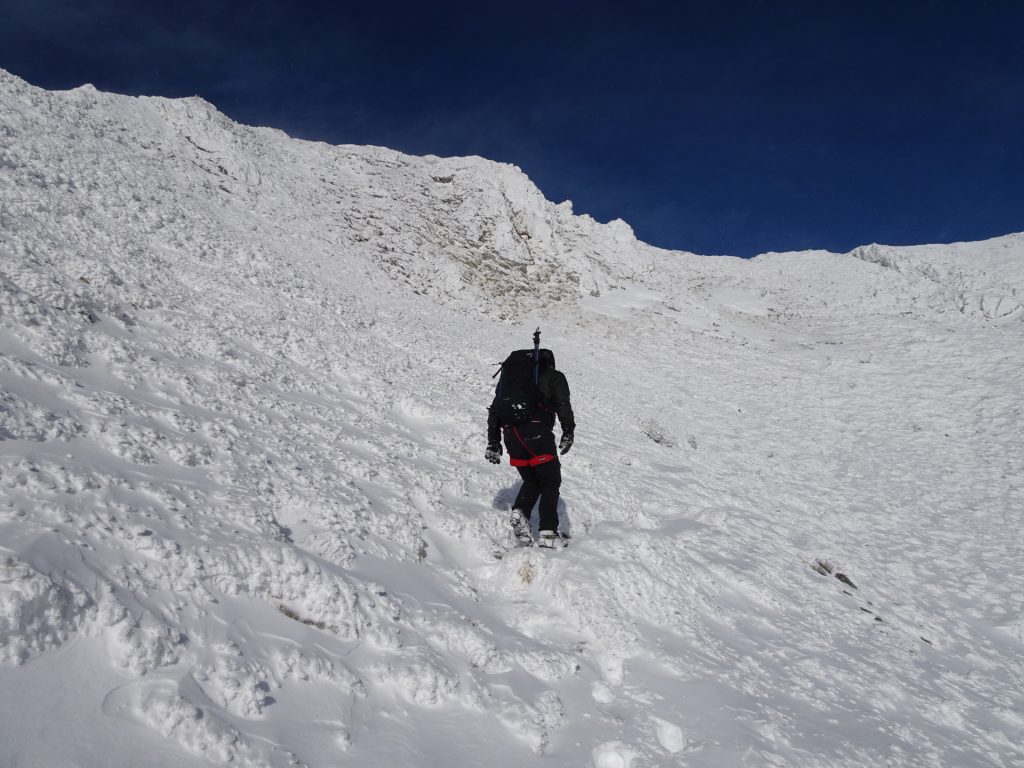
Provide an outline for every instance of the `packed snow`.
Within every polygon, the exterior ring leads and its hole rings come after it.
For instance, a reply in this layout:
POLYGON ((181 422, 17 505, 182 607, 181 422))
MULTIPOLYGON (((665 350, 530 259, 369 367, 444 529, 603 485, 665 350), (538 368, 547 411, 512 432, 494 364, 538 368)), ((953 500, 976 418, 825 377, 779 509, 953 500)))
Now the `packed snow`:
POLYGON ((767 254, 750 261, 659 250, 637 241, 625 222, 600 223, 548 201, 519 169, 477 158, 410 157, 382 148, 315 144, 236 124, 200 99, 129 98, 83 88, 47 93, 0 70, 0 764, 7 766, 344 766, 793 766, 1024 766, 1024 446, 1024 234, 971 244, 767 254), (518 484, 514 470, 482 461, 495 365, 539 327, 572 386, 578 439, 563 463, 562 527, 574 536, 567 550, 513 549, 506 518, 518 484))

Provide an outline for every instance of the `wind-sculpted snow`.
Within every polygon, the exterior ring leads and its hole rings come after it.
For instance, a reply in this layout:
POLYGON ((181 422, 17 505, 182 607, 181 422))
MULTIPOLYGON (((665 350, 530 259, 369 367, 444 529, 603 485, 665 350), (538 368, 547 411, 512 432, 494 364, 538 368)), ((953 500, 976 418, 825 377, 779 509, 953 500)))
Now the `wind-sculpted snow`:
POLYGON ((1024 241, 1018 234, 978 244, 765 255, 749 262, 661 251, 637 242, 623 222, 602 225, 547 201, 518 169, 477 159, 412 158, 379 148, 325 146, 235 124, 204 101, 116 97, 87 88, 51 94, 0 74, 0 765, 331 766, 520 765, 540 759, 552 765, 1014 766, 1024 763, 1024 587, 1020 574, 1024 468, 1020 390, 1024 241), (515 472, 483 462, 484 419, 496 363, 540 325, 570 381, 580 429, 564 464, 562 526, 574 539, 564 552, 511 549, 506 510, 517 489, 515 472))
POLYGON ((873 245, 857 249, 850 255, 904 273, 918 274, 942 287, 945 298, 962 312, 997 319, 1013 318, 1017 320, 1024 320, 1024 277, 1022 273, 1020 253, 1024 245, 1024 236, 1017 234, 980 244, 962 243, 946 246, 924 246, 896 249, 873 245))

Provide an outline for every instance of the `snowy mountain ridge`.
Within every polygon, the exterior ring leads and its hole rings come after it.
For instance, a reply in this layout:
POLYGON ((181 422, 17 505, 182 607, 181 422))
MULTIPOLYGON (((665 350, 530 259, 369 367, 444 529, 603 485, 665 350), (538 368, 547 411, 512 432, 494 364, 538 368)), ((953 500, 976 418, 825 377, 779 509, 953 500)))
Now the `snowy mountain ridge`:
MULTIPOLYGON (((143 161, 157 159, 178 170, 197 168, 205 172, 198 184, 207 191, 217 191, 224 206, 241 203, 257 214, 273 216, 278 198, 263 188, 263 164, 272 164, 275 175, 299 198, 288 201, 312 222, 335 221, 318 234, 329 248, 342 243, 384 266, 387 272, 435 295, 451 297, 473 287, 484 292, 495 289, 506 304, 514 296, 532 295, 535 302, 602 289, 610 280, 627 278, 649 266, 643 247, 621 220, 601 226, 588 217, 572 217, 570 203, 551 205, 518 168, 475 158, 416 158, 382 148, 350 146, 333 147, 289 140, 278 131, 237 126, 202 99, 128 99, 86 88, 71 92, 59 102, 75 105, 69 119, 78 120, 105 106, 122 122, 115 132, 142 136, 143 161)), ((107 128, 109 117, 99 122, 99 131, 107 128)))
POLYGON ((1020 527, 1024 505, 1020 391, 1024 238, 1017 234, 977 244, 765 255, 751 261, 661 251, 637 241, 625 223, 600 224, 547 201, 517 168, 474 158, 412 158, 390 150, 297 142, 276 131, 236 125, 204 101, 120 97, 85 88, 50 94, 0 71, 0 765, 384 765, 651 765, 1020 765, 1024 678, 1020 527), (573 388, 579 440, 565 462, 563 525, 576 539, 564 553, 508 549, 507 508, 517 487, 512 470, 483 463, 483 421, 496 362, 540 324, 573 388))
POLYGON ((946 288, 951 294, 958 311, 968 313, 976 313, 992 319, 1020 317, 1024 304, 1019 281, 1019 253, 1024 244, 1024 235, 1016 234, 992 240, 984 248, 974 244, 955 244, 948 246, 924 246, 896 249, 888 249, 875 245, 854 249, 852 256, 904 273, 909 272, 918 274, 946 288), (948 258, 951 253, 960 258, 948 258))

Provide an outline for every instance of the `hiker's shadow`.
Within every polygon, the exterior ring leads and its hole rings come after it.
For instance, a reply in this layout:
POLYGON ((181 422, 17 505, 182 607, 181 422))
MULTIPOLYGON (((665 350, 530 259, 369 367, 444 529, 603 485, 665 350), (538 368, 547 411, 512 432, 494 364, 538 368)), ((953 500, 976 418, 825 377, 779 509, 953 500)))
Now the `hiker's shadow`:
MULTIPOLYGON (((521 481, 507 488, 502 489, 497 492, 492 503, 493 508, 510 513, 514 502, 522 486, 521 481)), ((572 536, 572 526, 567 505, 561 496, 558 501, 557 509, 559 522, 559 531, 567 536, 572 536)), ((534 535, 538 534, 539 522, 539 515, 537 511, 538 501, 530 512, 530 521, 531 529, 534 535)))

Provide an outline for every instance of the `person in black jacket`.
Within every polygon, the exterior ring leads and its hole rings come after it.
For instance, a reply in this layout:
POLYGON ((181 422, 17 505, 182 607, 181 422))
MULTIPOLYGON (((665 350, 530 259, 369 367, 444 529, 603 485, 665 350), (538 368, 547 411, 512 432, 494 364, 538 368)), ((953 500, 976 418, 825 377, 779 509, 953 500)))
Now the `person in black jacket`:
POLYGON ((512 506, 511 525, 517 540, 524 545, 532 544, 530 521, 532 510, 539 498, 539 546, 555 547, 562 544, 557 511, 561 476, 558 454, 567 454, 574 442, 575 423, 566 376, 555 368, 554 355, 548 350, 523 350, 512 354, 502 367, 502 375, 488 417, 488 445, 484 458, 498 465, 502 452, 502 437, 512 465, 519 471, 523 484, 512 506), (556 418, 562 429, 557 451, 553 430, 556 418), (530 387, 531 373, 536 385, 530 387))

